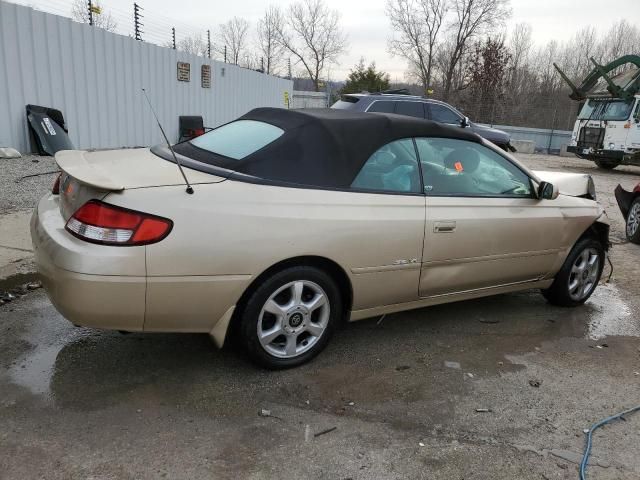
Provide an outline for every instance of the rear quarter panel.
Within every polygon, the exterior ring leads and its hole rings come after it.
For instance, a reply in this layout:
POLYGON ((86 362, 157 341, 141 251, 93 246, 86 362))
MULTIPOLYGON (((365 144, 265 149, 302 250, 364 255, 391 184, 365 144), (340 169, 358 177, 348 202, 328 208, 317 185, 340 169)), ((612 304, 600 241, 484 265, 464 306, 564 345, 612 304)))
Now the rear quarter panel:
POLYGON ((339 264, 350 278, 354 292, 354 309, 415 300, 418 293, 419 263, 399 268, 393 265, 400 250, 406 258, 421 259, 425 201, 423 196, 384 195, 269 186, 227 180, 218 184, 196 185, 194 195, 187 195, 182 187, 164 187, 126 191, 109 195, 105 201, 172 219, 175 224, 171 234, 161 242, 146 247, 148 284, 147 295, 147 316, 167 316, 156 329, 172 330, 170 316, 184 313, 204 331, 211 327, 211 319, 223 315, 225 308, 233 306, 253 279, 272 265, 289 258, 308 255, 325 257, 339 264), (154 304, 160 305, 162 298, 173 297, 182 304, 183 309, 154 313, 154 304), (353 273, 353 269, 371 269, 370 273, 353 273), (382 274, 378 267, 391 267, 382 274))

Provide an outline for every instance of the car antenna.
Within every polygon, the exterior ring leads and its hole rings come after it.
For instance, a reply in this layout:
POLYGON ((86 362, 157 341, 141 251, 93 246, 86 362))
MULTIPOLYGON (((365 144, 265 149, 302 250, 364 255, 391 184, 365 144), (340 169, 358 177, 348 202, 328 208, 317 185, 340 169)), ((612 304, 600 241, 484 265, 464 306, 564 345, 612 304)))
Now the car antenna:
POLYGON ((177 157, 173 148, 169 141, 163 128, 153 107, 151 102, 144 88, 141 88, 154 116, 158 126, 166 142, 168 147, 172 154, 174 160, 177 165, 184 180, 186 185, 186 192, 189 194, 193 194, 194 190, 187 178, 180 162, 177 157))

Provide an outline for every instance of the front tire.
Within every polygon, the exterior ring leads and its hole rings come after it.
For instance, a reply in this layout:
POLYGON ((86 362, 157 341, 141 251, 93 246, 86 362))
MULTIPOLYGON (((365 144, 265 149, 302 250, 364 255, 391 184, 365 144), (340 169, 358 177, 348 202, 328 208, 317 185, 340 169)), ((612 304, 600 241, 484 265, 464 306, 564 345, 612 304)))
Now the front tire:
POLYGON ((309 361, 325 348, 343 313, 341 294, 334 280, 324 271, 314 267, 300 266, 285 269, 270 276, 250 294, 240 316, 240 335, 242 344, 252 361, 261 366, 271 369, 279 369, 297 366, 309 361))
POLYGON ((619 164, 620 163, 614 160, 595 160, 595 163, 599 168, 607 170, 611 170, 616 168, 619 164))
POLYGON ((629 241, 633 243, 640 244, 640 196, 635 198, 630 207, 626 221, 626 236, 629 241))
POLYGON ((574 307, 583 304, 591 295, 595 289, 600 279, 604 265, 605 253, 602 244, 594 238, 583 238, 573 247, 550 288, 541 292, 550 304, 566 307, 574 307))

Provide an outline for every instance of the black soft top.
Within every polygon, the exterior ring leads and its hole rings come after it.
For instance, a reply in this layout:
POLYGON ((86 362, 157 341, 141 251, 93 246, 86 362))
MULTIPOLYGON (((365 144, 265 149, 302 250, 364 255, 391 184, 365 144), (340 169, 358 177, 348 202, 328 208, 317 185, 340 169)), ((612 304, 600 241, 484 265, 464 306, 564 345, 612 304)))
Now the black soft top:
POLYGON ((230 159, 198 148, 187 142, 174 146, 177 153, 204 163, 268 181, 334 188, 344 188, 349 187, 367 159, 382 146, 397 139, 419 137, 455 138, 480 143, 481 137, 465 129, 447 126, 423 119, 391 114, 355 112, 335 109, 317 109, 289 110, 277 108, 259 108, 250 111, 237 120, 255 120, 271 124, 284 130, 284 134, 268 145, 241 160, 230 159))

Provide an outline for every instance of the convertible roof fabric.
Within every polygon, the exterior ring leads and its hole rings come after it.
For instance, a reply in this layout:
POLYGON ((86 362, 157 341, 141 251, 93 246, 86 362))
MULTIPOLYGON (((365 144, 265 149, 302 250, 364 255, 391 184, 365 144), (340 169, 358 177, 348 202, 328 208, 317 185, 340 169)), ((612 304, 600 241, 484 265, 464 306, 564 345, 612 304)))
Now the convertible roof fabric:
POLYGON ((368 158, 381 147, 390 142, 401 138, 426 137, 455 138, 480 143, 482 138, 468 130, 457 127, 450 127, 427 120, 391 114, 353 112, 334 109, 316 109, 290 110, 275 108, 257 108, 242 116, 238 120, 255 120, 271 124, 284 130, 284 134, 268 145, 241 160, 234 160, 199 149, 187 142, 175 146, 176 152, 199 161, 269 181, 333 188, 348 188, 368 158))

